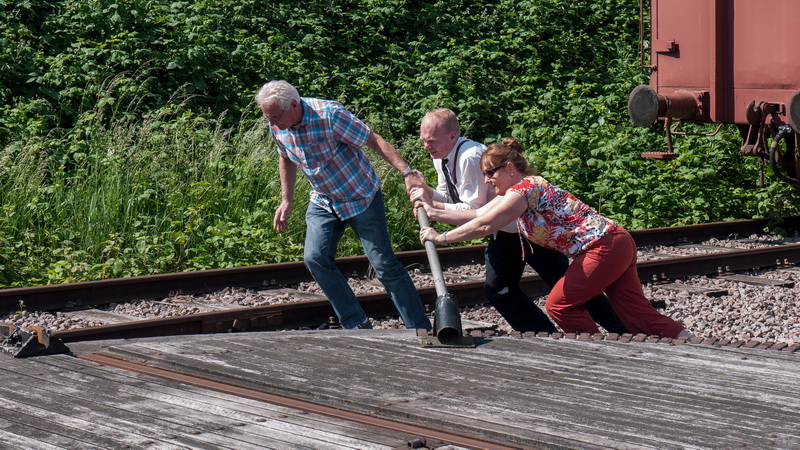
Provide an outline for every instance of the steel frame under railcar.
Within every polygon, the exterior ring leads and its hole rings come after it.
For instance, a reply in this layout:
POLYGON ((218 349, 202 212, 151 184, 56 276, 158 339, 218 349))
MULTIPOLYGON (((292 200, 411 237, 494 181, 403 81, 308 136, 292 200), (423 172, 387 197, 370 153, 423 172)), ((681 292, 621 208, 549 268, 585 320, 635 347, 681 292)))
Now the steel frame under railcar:
POLYGON ((705 135, 715 135, 724 124, 734 124, 739 128, 743 141, 741 154, 767 160, 776 176, 800 191, 800 60, 795 53, 793 34, 800 23, 800 3, 792 0, 650 0, 650 65, 644 63, 644 0, 640 0, 641 64, 651 71, 650 84, 636 87, 629 95, 628 110, 634 125, 665 131, 668 152, 643 152, 642 156, 668 160, 678 156, 673 147, 673 136, 695 134, 678 130, 683 123, 717 124, 716 130, 705 135))

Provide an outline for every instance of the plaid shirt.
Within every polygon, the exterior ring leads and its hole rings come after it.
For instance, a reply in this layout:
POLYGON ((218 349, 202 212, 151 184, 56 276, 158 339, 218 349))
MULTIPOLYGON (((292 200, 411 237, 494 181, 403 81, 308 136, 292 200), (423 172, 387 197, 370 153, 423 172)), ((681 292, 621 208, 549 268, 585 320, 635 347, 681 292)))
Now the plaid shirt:
POLYGON ((339 102, 303 97, 301 101, 303 112, 302 121, 296 126, 283 131, 271 125, 271 131, 281 155, 298 165, 310 182, 312 189, 310 198, 312 202, 344 220, 357 215, 366 210, 380 187, 381 183, 367 155, 362 149, 371 133, 369 127, 348 111, 339 102))

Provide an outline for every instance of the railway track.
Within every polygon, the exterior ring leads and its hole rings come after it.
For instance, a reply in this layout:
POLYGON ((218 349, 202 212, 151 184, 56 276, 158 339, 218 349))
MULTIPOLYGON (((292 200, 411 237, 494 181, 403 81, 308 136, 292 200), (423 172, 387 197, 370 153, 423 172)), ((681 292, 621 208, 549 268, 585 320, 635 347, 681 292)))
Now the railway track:
MULTIPOLYGON (((96 314, 113 316, 98 309, 105 305, 146 298, 161 299, 180 293, 187 297, 234 287, 264 290, 269 293, 300 296, 304 301, 244 307, 236 305, 204 304, 198 299, 187 300, 194 308, 195 314, 153 319, 129 320, 119 323, 57 331, 52 334, 65 342, 88 340, 172 335, 307 328, 323 328, 331 325, 332 310, 325 297, 306 292, 301 294, 289 287, 308 283, 310 276, 301 262, 151 276, 2 290, 0 294, 0 313, 16 311, 21 303, 29 310, 55 311, 73 310, 65 314, 89 316, 96 314)), ((682 277, 702 275, 715 276, 754 269, 800 265, 800 244, 778 243, 754 249, 735 249, 715 246, 716 252, 692 256, 678 256, 657 251, 660 246, 670 245, 674 249, 711 239, 723 239, 733 236, 743 237, 763 233, 767 220, 750 220, 632 231, 633 235, 647 259, 639 262, 639 275, 643 282, 665 284, 682 277)), ((466 307, 484 304, 482 276, 472 277, 453 275, 447 290, 458 298, 461 307, 466 307)), ((442 266, 445 270, 466 264, 482 264, 484 246, 438 248, 442 266)), ((380 287, 373 292, 359 295, 359 300, 370 318, 396 315, 390 299, 380 287)), ((337 260, 342 272, 354 278, 366 278, 369 267, 364 257, 350 257, 337 260)), ((427 256, 424 251, 397 253, 402 262, 416 273, 424 274, 427 264, 427 256)), ((550 288, 534 272, 523 276, 522 285, 530 297, 546 295, 550 288)), ((437 295, 432 284, 419 289, 424 304, 432 310, 437 295)), ((784 228, 798 228, 800 218, 786 218, 784 228)))

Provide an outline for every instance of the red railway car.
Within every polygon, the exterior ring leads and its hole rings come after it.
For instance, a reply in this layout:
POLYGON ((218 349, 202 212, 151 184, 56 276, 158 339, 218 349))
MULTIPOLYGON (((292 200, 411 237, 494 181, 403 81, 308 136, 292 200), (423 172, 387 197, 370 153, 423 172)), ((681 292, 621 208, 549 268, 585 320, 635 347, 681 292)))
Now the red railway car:
MULTIPOLYGON (((668 151, 647 153, 642 156, 669 159, 676 157, 673 147, 673 135, 692 134, 679 130, 682 123, 718 124, 714 134, 725 124, 737 124, 743 138, 742 153, 768 160, 777 177, 800 190, 800 152, 798 148, 800 128, 800 52, 795 46, 796 34, 800 28, 800 0, 650 0, 650 65, 645 65, 643 39, 642 64, 651 69, 650 84, 638 86, 629 95, 628 112, 634 124, 644 127, 656 126, 665 130, 668 151)), ((641 31, 644 37, 644 0, 640 0, 641 31)))

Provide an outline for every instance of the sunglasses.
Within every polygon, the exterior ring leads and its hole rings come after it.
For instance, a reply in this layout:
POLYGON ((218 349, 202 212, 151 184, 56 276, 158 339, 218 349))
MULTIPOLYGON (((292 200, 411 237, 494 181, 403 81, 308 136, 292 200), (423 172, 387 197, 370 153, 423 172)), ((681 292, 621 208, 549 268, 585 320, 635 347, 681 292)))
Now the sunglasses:
POLYGON ((506 165, 504 164, 501 165, 491 169, 488 169, 484 172, 482 172, 484 176, 488 178, 492 178, 497 171, 501 169, 506 165))

